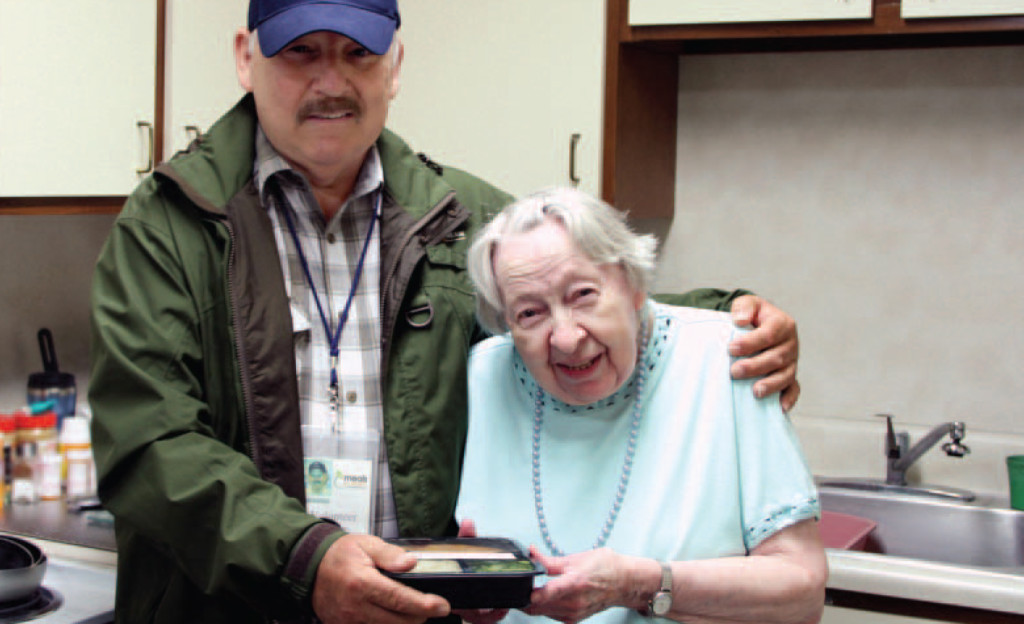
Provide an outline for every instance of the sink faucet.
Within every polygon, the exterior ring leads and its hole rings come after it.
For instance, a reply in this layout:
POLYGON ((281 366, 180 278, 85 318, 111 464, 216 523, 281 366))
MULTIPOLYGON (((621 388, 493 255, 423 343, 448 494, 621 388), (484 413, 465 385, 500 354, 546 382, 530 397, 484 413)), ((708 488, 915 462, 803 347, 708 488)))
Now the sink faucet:
POLYGON ((892 416, 888 414, 878 414, 886 419, 887 427, 885 450, 887 458, 887 472, 886 483, 903 486, 907 485, 906 472, 920 457, 948 434, 951 440, 940 447, 949 457, 962 457, 970 452, 969 448, 962 443, 966 430, 966 424, 958 421, 943 423, 934 427, 930 431, 908 450, 909 444, 909 434, 905 432, 895 433, 892 422, 892 416))

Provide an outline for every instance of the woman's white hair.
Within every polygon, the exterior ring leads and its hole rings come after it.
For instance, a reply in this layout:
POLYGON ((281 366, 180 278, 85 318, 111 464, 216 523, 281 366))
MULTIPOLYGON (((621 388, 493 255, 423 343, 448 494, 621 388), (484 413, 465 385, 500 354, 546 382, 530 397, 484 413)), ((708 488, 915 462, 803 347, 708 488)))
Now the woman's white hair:
POLYGON ((597 264, 619 264, 624 268, 629 285, 646 294, 655 265, 656 240, 654 236, 637 234, 626 224, 626 215, 603 201, 572 188, 553 188, 541 191, 518 200, 505 208, 476 235, 468 253, 468 272, 477 292, 476 305, 478 320, 485 329, 494 334, 508 331, 503 300, 497 285, 493 262, 495 251, 504 236, 529 232, 543 224, 548 219, 558 220, 565 228, 570 239, 584 255, 597 264))

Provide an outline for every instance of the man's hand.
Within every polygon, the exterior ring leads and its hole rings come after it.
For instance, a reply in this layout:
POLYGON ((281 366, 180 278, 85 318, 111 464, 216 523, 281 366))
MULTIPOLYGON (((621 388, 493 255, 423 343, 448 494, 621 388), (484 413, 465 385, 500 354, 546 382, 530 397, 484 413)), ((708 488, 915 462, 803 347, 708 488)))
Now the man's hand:
POLYGON ((795 405, 800 393, 800 387, 796 375, 799 346, 795 319, 762 298, 752 295, 744 295, 733 301, 731 312, 736 326, 753 326, 753 331, 738 338, 729 345, 729 353, 734 356, 751 356, 737 360, 732 366, 731 371, 733 378, 765 377, 755 383, 754 391, 759 398, 775 392, 781 392, 780 402, 783 410, 788 411, 795 405))
POLYGON ((409 571, 415 564, 415 557, 398 547, 373 536, 356 534, 348 534, 331 545, 318 568, 312 598, 313 608, 320 620, 326 624, 352 623, 357 624, 417 624, 429 618, 446 616, 450 611, 448 603, 441 597, 416 591, 384 576, 377 568, 395 572, 409 571))

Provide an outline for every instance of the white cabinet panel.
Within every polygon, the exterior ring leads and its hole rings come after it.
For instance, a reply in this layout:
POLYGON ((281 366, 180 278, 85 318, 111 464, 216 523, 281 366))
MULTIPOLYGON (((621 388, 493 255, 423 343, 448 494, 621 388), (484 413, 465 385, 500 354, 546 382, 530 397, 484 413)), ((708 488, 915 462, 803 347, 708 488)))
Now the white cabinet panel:
POLYGON ((243 95, 243 91, 238 83, 234 63, 233 44, 235 31, 246 26, 248 0, 170 0, 168 4, 166 72, 166 86, 165 155, 167 159, 177 151, 186 148, 195 133, 186 129, 190 126, 204 132, 243 95))
POLYGON ((404 137, 416 151, 423 151, 435 160, 464 168, 519 196, 547 185, 568 185, 571 136, 579 132, 577 171, 581 189, 596 195, 599 191, 599 166, 604 50, 604 3, 591 0, 523 0, 495 2, 476 0, 411 0, 400 4, 405 55, 400 91, 391 109, 388 125, 404 137))
POLYGON ((1006 15, 1024 14, 1024 0, 901 0, 901 17, 906 18, 921 18, 1006 15))
POLYGON ((906 615, 898 615, 831 606, 826 606, 820 624, 942 624, 941 621, 906 615))
POLYGON ((120 195, 129 193, 139 180, 136 169, 147 167, 148 133, 136 123, 154 121, 156 26, 156 3, 137 0, 0 0, 0 196, 120 195))
POLYGON ((761 0, 754 2, 747 0, 629 0, 629 24, 635 26, 648 25, 780 21, 826 20, 841 19, 869 19, 872 15, 872 0, 761 0))

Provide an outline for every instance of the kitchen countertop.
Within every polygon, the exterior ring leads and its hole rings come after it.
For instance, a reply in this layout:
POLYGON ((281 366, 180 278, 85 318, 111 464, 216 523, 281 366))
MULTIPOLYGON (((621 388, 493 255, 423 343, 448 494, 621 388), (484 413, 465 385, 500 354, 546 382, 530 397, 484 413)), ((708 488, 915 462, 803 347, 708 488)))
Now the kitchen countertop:
POLYGON ((0 514, 0 531, 53 542, 70 544, 109 551, 116 551, 112 517, 108 512, 101 510, 91 510, 78 512, 70 511, 65 501, 42 501, 32 504, 6 504, 0 514))
MULTIPOLYGON (((855 551, 827 549, 830 573, 828 587, 833 590, 842 590, 864 594, 1024 615, 1024 569, 977 568, 969 566, 938 563, 915 559, 855 551)), ((113 568, 116 564, 116 547, 112 520, 108 513, 101 510, 70 512, 63 501, 46 501, 30 505, 6 505, 0 515, 0 533, 12 533, 42 541, 43 548, 51 557, 113 568)))
POLYGON ((1024 568, 998 569, 939 563, 915 559, 855 551, 828 549, 827 553, 829 568, 828 588, 873 595, 1007 613, 1024 614, 1024 568))

